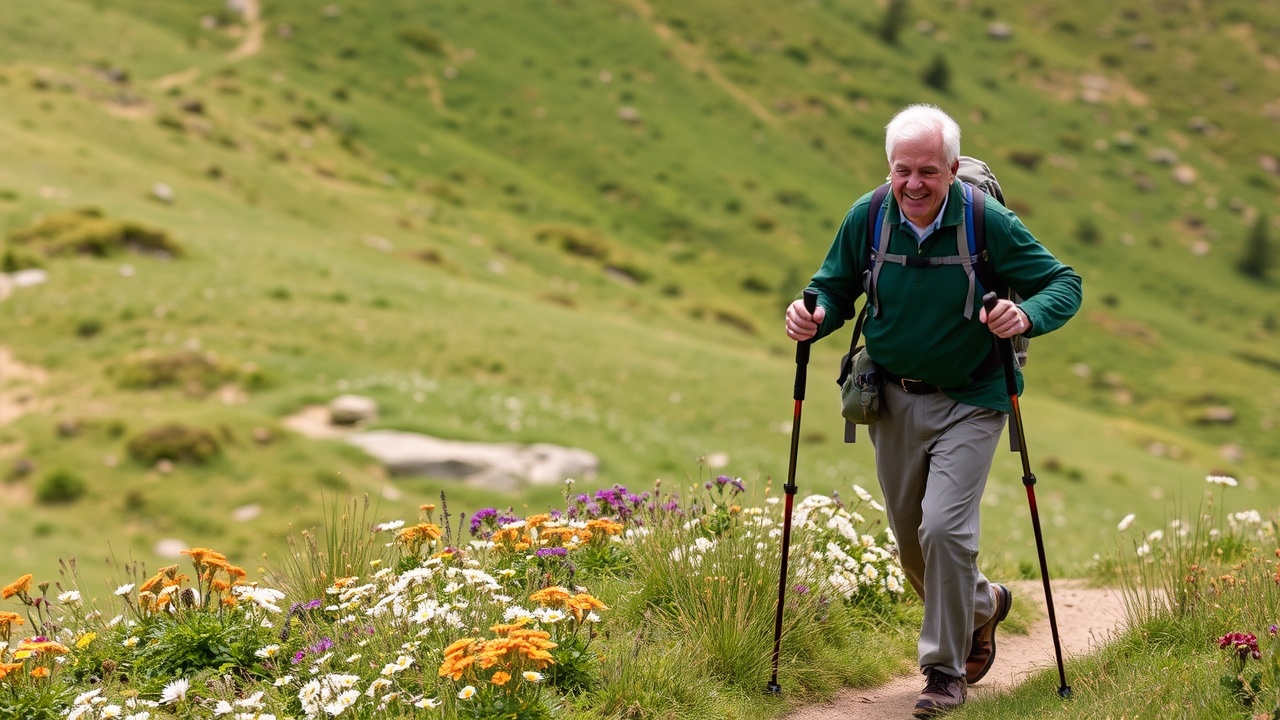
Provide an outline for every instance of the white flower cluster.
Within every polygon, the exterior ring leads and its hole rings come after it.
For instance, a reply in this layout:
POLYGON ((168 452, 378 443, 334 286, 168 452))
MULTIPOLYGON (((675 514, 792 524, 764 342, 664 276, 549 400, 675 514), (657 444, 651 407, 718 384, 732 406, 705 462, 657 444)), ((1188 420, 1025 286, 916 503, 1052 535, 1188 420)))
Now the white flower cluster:
POLYGON ((110 703, 101 694, 101 688, 97 688, 78 695, 64 717, 68 720, 96 720, 110 718, 125 720, 150 720, 152 716, 149 708, 157 708, 160 703, 131 697, 124 700, 123 705, 110 703))
MULTIPOLYGON (((895 597, 905 592, 906 580, 900 565, 889 548, 881 547, 873 536, 859 529, 867 525, 867 519, 859 513, 842 506, 830 497, 812 495, 805 498, 797 507, 795 527, 805 529, 815 543, 814 554, 827 561, 828 582, 847 600, 878 596, 895 597)), ((880 508, 865 490, 855 485, 855 494, 874 509, 880 508)), ((894 542, 889 534, 889 543, 894 542)))

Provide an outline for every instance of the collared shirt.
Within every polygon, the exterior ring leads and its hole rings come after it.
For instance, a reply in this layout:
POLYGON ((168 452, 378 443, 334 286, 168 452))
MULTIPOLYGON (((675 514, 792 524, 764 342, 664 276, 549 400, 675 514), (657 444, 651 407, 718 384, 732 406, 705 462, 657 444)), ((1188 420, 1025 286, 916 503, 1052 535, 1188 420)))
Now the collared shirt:
POLYGON ((901 223, 911 229, 916 236, 917 243, 921 244, 935 231, 941 226, 942 221, 949 199, 949 191, 943 201, 933 222, 928 227, 920 227, 911 222, 900 209, 900 213, 901 223))

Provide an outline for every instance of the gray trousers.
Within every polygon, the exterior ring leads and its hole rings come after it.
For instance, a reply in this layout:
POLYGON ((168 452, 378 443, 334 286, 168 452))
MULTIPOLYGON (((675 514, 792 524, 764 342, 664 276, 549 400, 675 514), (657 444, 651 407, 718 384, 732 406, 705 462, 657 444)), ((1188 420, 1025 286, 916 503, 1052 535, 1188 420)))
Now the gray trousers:
POLYGON ((923 601, 924 617, 917 649, 921 671, 932 667, 954 676, 963 677, 974 628, 990 620, 996 609, 989 582, 978 568, 980 502, 1007 414, 960 403, 941 393, 910 395, 897 386, 887 383, 881 388, 879 421, 868 427, 890 526, 899 544, 900 561, 908 579, 923 601))

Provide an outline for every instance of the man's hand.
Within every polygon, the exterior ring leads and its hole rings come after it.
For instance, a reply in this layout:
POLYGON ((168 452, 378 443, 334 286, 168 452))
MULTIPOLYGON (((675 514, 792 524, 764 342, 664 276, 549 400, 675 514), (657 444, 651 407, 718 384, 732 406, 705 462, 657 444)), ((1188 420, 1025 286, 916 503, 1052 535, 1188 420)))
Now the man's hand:
POLYGON ((815 335, 825 316, 825 309, 819 305, 811 315, 805 307, 802 300, 796 300, 787 308, 785 326, 788 337, 799 342, 810 339, 815 335))
POLYGON ((1007 299, 999 299, 991 314, 984 308, 980 310, 979 320, 988 326, 991 332, 1001 338, 1008 338, 1028 332, 1031 328, 1031 324, 1026 314, 1014 303, 1007 299))

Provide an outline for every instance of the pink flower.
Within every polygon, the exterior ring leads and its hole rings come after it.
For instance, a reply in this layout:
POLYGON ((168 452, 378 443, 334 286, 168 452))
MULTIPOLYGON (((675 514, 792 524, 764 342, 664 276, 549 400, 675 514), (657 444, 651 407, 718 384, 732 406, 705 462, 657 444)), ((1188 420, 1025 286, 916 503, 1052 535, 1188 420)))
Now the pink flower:
POLYGON ((1217 639, 1220 649, 1232 648, 1242 661, 1250 657, 1254 659, 1260 659, 1261 657, 1256 636, 1252 633, 1229 633, 1217 639))

